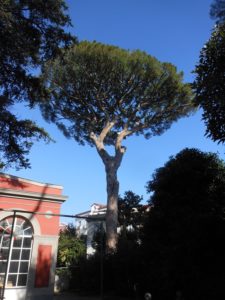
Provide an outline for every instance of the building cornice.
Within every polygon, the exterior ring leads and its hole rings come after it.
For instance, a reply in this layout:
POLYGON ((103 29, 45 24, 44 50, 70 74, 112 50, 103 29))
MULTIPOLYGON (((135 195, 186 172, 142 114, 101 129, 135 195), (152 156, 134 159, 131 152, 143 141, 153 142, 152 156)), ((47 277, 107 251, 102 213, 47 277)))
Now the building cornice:
POLYGON ((4 189, 0 189, 0 197, 16 198, 20 199, 29 200, 53 202, 58 202, 62 203, 69 197, 61 195, 45 194, 33 192, 20 191, 11 189, 6 189, 2 188, 4 189))
POLYGON ((23 183, 33 184, 39 186, 48 187, 53 188, 62 189, 64 188, 60 185, 58 185, 47 183, 43 183, 27 179, 11 175, 3 173, 0 172, 0 177, 3 177, 9 179, 15 180, 19 182, 25 182, 23 183))

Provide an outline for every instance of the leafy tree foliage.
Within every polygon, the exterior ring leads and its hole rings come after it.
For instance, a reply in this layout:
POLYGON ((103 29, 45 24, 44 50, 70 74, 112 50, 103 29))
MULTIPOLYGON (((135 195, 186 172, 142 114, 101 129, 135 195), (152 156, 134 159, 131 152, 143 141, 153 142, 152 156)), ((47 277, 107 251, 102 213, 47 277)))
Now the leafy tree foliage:
POLYGON ((225 25, 218 25, 212 34, 210 39, 201 51, 199 63, 194 71, 197 75, 196 79, 194 83, 194 89, 196 93, 196 101, 200 106, 203 110, 203 119, 207 127, 206 134, 210 137, 215 141, 223 143, 225 142, 225 82, 224 78, 225 68, 225 25))
POLYGON ((224 244, 225 216, 225 163, 215 154, 202 152, 196 149, 185 149, 169 160, 163 167, 156 170, 151 181, 147 184, 148 192, 153 192, 150 201, 153 205, 144 229, 143 249, 145 254, 145 269, 144 276, 147 280, 146 287, 152 291, 154 298, 159 299, 174 299, 176 291, 181 291, 186 300, 221 299, 225 297, 224 284, 225 277, 224 272, 225 265, 224 254, 225 248, 224 244))
POLYGON ((57 265, 61 267, 65 267, 72 266, 78 263, 79 262, 81 258, 85 257, 86 253, 86 247, 84 241, 76 237, 76 232, 75 228, 73 224, 68 224, 67 229, 60 232, 58 251, 57 264, 57 265))
POLYGON ((25 167, 29 167, 30 164, 26 156, 29 152, 34 140, 38 140, 42 138, 47 141, 51 140, 46 132, 41 128, 37 127, 35 123, 30 120, 18 120, 18 118, 10 112, 7 108, 0 104, 0 155, 0 168, 12 166, 16 166, 18 168, 25 167))
POLYGON ((146 218, 148 205, 141 204, 143 197, 138 195, 131 191, 127 191, 124 193, 124 197, 119 196, 118 205, 118 225, 120 228, 118 251, 123 248, 130 248, 134 247, 134 244, 139 244, 140 242, 141 230, 143 226, 145 218, 146 218))
POLYGON ((141 222, 141 214, 143 210, 143 205, 140 203, 143 199, 143 197, 138 195, 131 191, 126 191, 123 198, 120 196, 118 200, 118 220, 119 226, 123 227, 125 229, 131 225, 133 229, 137 229, 141 222))
POLYGON ((224 76, 225 72, 225 10, 225 0, 218 0, 213 3, 211 10, 211 16, 217 19, 217 24, 214 29, 209 40, 201 50, 199 62, 195 70, 196 78, 193 86, 196 94, 196 102, 203 110, 203 119, 207 127, 206 132, 207 136, 211 137, 215 141, 223 143, 225 142, 225 80, 224 76))
POLYGON ((210 14, 211 18, 216 19, 217 23, 224 23, 225 19, 225 1, 223 0, 214 0, 211 6, 210 14))
POLYGON ((100 255, 102 255, 106 253, 106 246, 105 248, 106 237, 104 225, 104 224, 102 221, 101 223, 99 222, 97 226, 96 224, 96 230, 93 235, 92 243, 91 243, 93 248, 95 249, 95 254, 100 255))
POLYGON ((50 61, 46 66, 44 78, 49 91, 49 100, 43 99, 41 106, 43 114, 47 120, 55 122, 67 137, 73 138, 82 145, 86 143, 95 147, 105 166, 107 183, 107 215, 106 219, 107 245, 109 249, 115 249, 117 237, 116 229, 117 225, 119 184, 117 178, 117 172, 126 149, 122 144, 124 139, 134 134, 143 135, 147 138, 161 134, 170 127, 172 123, 181 117, 188 115, 191 109, 192 97, 189 85, 182 83, 182 73, 178 73, 175 67, 169 63, 161 63, 153 57, 141 51, 127 51, 113 46, 105 45, 95 42, 83 42, 64 52, 63 60, 57 59, 50 61), (113 146, 116 154, 111 155, 107 152, 106 145, 113 146))
POLYGON ((0 39, 1 43, 0 52, 0 143, 0 166, 16 165, 18 167, 29 167, 29 163, 26 158, 34 139, 38 140, 42 138, 49 140, 47 133, 33 122, 29 120, 21 120, 12 113, 12 106, 16 103, 22 101, 28 101, 31 106, 34 100, 44 92, 41 82, 37 75, 38 69, 44 62, 60 53, 60 48, 65 46, 71 42, 71 36, 64 31, 64 26, 70 25, 70 18, 65 14, 66 6, 64 0, 38 0, 34 1, 24 0, 0 0, 0 39))

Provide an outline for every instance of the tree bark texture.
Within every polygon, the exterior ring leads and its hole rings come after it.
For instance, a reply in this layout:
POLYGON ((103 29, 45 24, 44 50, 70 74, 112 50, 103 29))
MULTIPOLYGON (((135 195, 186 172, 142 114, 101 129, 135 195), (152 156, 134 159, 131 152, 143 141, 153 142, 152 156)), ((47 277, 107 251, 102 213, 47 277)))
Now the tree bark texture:
POLYGON ((106 224, 106 248, 108 252, 113 252, 116 250, 117 244, 117 239, 118 207, 118 206, 119 183, 117 179, 117 169, 112 162, 107 165, 105 165, 106 172, 107 190, 107 203, 106 224))

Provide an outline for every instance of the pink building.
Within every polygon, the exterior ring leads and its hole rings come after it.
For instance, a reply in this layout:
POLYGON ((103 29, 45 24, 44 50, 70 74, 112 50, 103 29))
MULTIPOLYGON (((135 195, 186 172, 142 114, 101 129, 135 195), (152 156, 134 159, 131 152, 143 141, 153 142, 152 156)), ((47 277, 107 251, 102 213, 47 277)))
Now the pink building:
POLYGON ((62 194, 62 187, 57 185, 47 184, 33 181, 13 176, 0 173, 0 297, 4 293, 5 300, 22 300, 49 299, 53 296, 54 280, 58 240, 59 226, 59 217, 61 204, 67 199, 62 194))

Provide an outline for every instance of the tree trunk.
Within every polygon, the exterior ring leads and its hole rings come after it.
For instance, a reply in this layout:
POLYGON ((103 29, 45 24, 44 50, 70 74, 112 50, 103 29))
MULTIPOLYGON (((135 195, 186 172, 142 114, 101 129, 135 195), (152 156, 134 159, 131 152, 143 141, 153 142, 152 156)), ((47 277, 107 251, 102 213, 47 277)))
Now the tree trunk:
POLYGON ((117 237, 118 215, 118 203, 119 187, 119 183, 117 179, 117 172, 120 165, 122 161, 123 156, 127 148, 121 146, 122 139, 131 133, 126 129, 118 134, 115 144, 115 156, 110 156, 107 152, 104 147, 104 140, 106 136, 111 129, 115 125, 115 121, 112 122, 108 122, 98 137, 93 131, 90 135, 90 139, 91 138, 95 144, 97 151, 103 162, 105 166, 107 186, 107 202, 106 225, 106 248, 109 253, 115 252, 117 245, 117 237))
POLYGON ((106 248, 109 253, 113 252, 116 250, 117 242, 117 236, 118 214, 118 201, 119 187, 119 183, 117 179, 117 173, 118 167, 115 166, 115 159, 113 159, 107 164, 105 164, 106 173, 107 187, 107 203, 106 224, 106 248))

